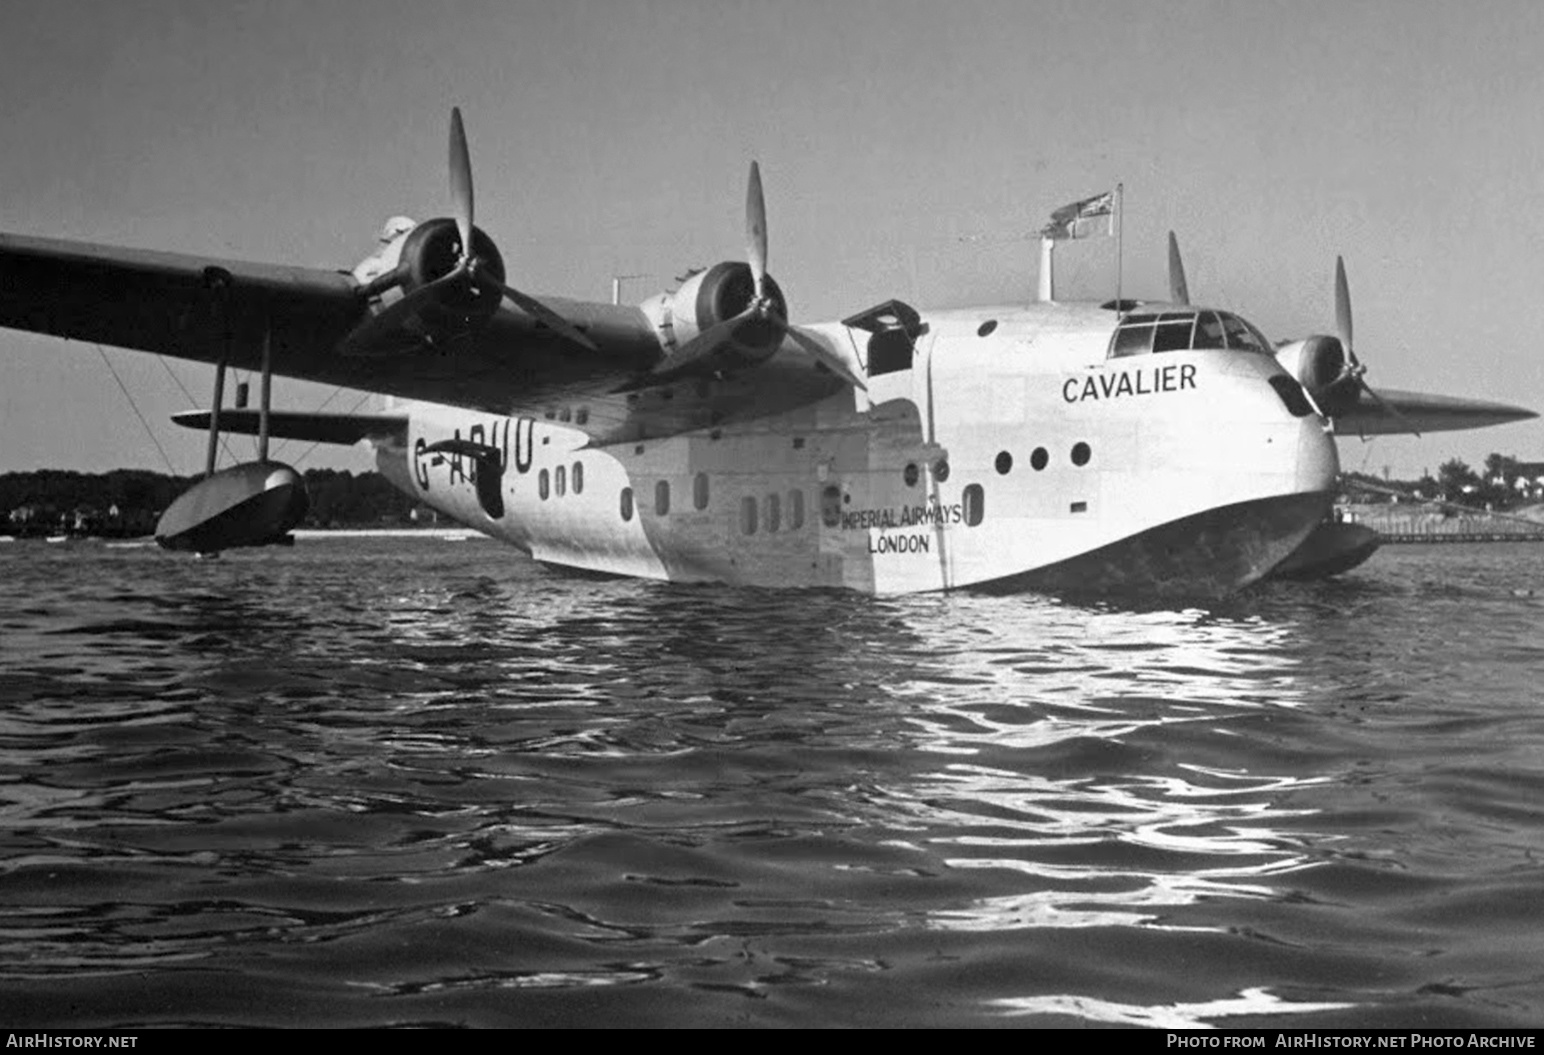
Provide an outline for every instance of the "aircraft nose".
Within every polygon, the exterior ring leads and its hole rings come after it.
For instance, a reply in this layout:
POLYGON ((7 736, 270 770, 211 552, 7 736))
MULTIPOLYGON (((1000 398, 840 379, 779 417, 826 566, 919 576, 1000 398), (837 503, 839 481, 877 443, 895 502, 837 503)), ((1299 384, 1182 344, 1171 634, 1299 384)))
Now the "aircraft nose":
POLYGON ((1340 469, 1337 447, 1333 438, 1317 415, 1310 415, 1300 420, 1297 457, 1297 490, 1302 491, 1332 491, 1336 488, 1340 469))

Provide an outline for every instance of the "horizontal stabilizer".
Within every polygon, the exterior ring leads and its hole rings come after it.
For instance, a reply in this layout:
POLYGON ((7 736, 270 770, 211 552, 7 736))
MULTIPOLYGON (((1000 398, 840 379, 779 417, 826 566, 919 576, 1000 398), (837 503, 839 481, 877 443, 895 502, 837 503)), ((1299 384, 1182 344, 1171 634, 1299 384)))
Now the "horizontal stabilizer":
POLYGON ((1334 418, 1336 435, 1424 434, 1430 432, 1480 428, 1538 417, 1535 412, 1508 404, 1439 395, 1379 388, 1375 394, 1396 413, 1392 413, 1372 400, 1362 399, 1358 405, 1334 418))
MULTIPOLYGON (((405 415, 359 415, 272 411, 269 420, 269 434, 273 438, 352 445, 364 440, 401 444, 406 442, 408 419, 405 415)), ((222 409, 220 416, 220 429, 224 432, 258 435, 260 412, 250 409, 222 409)), ((178 425, 193 429, 205 430, 210 426, 210 411, 187 411, 174 414, 171 419, 178 425)))

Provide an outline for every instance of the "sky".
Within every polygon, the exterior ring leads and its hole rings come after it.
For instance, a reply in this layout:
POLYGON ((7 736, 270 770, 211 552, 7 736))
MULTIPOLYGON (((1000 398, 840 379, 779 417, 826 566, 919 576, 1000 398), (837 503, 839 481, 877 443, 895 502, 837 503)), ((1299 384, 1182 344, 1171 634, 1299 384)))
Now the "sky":
MULTIPOLYGON (((1055 207, 1124 183, 1123 292, 1164 298, 1167 230, 1179 235, 1193 301, 1238 311, 1275 339, 1332 331, 1334 257, 1345 254, 1355 314, 1356 348, 1372 385, 1496 399, 1544 411, 1544 313, 1536 309, 1544 268, 1544 5, 1534 2, 1091 0, 491 0, 487 2, 12 2, 0 14, 0 231, 335 269, 365 257, 386 217, 449 212, 446 148, 450 107, 461 106, 471 146, 479 224, 497 240, 513 284, 531 292, 608 299, 615 274, 632 302, 665 288, 688 267, 743 257, 745 171, 758 158, 767 200, 771 266, 797 323, 839 318, 896 295, 925 309, 1030 301, 1035 293, 1039 227, 1055 207)), ((169 425, 169 414, 209 400, 212 367, 0 330, 0 470, 202 469, 204 436, 169 425)), ((1532 422, 1473 432, 1341 441, 1343 468, 1408 477, 1456 456, 1478 466, 1491 451, 1544 461, 1544 424, 1532 422)), ((1094 238, 1058 250, 1058 296, 1104 300, 1115 294, 1115 240, 1094 238)), ((279 379, 276 407, 371 410, 373 399, 279 379)), ((371 468, 365 452, 291 446, 276 453, 302 467, 371 468)))

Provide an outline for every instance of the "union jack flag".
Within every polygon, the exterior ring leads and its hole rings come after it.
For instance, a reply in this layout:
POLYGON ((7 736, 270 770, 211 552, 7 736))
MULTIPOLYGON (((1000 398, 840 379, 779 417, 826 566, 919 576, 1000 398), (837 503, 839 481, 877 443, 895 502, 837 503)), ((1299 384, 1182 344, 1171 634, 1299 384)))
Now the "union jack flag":
POLYGON ((1079 239, 1101 234, 1110 235, 1114 233, 1115 193, 1111 191, 1072 203, 1054 211, 1048 224, 1042 231, 1042 235, 1053 240, 1079 239))

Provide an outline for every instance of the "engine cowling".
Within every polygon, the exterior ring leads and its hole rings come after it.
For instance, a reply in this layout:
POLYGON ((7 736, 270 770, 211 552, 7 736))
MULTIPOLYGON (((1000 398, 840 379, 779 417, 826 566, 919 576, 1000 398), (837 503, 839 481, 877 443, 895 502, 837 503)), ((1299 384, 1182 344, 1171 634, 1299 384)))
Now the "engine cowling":
MULTIPOLYGON (((748 264, 741 262, 721 262, 708 269, 694 273, 674 292, 661 294, 647 307, 654 318, 667 354, 671 354, 705 331, 743 313, 755 300, 754 278, 748 264)), ((725 350, 736 357, 753 362, 769 357, 780 345, 784 329, 779 320, 787 318, 787 305, 782 291, 771 277, 765 278, 765 295, 776 318, 761 316, 748 318, 734 328, 725 343, 725 350)))
POLYGON ((1352 373, 1344 347, 1338 338, 1330 335, 1315 335, 1287 344, 1278 350, 1277 358, 1282 367, 1295 377, 1323 413, 1332 418, 1351 410, 1357 405, 1361 386, 1356 376, 1352 373))
POLYGON ((341 350, 353 355, 388 355, 410 350, 424 342, 438 345, 481 328, 499 308, 505 271, 502 257, 493 241, 481 229, 472 229, 476 274, 435 286, 436 282, 455 272, 461 261, 457 224, 453 219, 441 218, 416 224, 404 217, 393 217, 382 231, 382 248, 356 266, 352 274, 372 307, 372 316, 341 344, 341 350), (402 303, 412 298, 411 308, 402 303))
MULTIPOLYGON (((405 297, 455 270, 460 260, 460 239, 455 220, 448 218, 438 218, 421 223, 408 234, 401 247, 397 268, 400 289, 405 297)), ((431 327, 445 326, 462 332, 480 327, 498 310, 501 299, 484 285, 469 280, 446 285, 425 309, 423 321, 431 327), (443 312, 443 320, 433 316, 443 312)), ((505 279, 504 262, 494 242, 479 228, 473 228, 473 256, 479 261, 479 271, 503 284, 505 279)))

